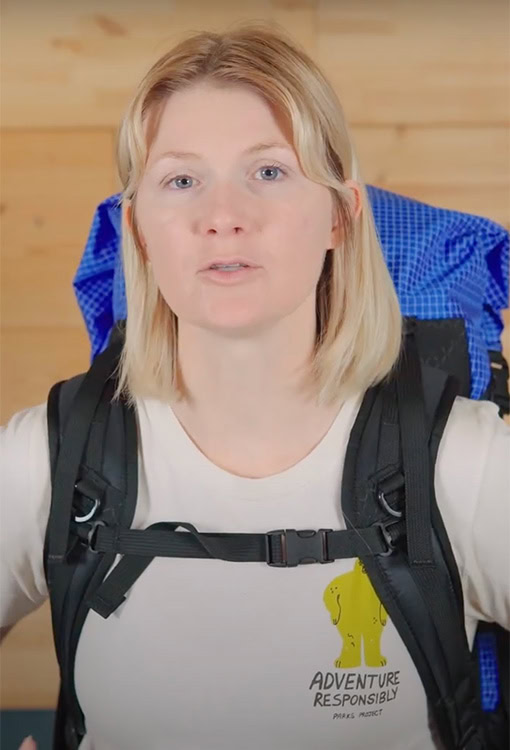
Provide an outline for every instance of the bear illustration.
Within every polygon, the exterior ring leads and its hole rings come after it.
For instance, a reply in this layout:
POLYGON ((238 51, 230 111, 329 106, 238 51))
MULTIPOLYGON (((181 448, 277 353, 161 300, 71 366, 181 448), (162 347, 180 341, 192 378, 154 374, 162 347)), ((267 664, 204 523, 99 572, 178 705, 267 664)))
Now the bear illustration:
POLYGON ((334 578, 325 589, 323 600, 333 623, 342 637, 343 643, 341 654, 335 661, 335 666, 343 669, 361 667, 361 644, 363 639, 364 659, 365 665, 369 667, 380 667, 388 663, 380 651, 380 639, 387 620, 387 613, 375 592, 361 560, 357 559, 352 571, 334 578))

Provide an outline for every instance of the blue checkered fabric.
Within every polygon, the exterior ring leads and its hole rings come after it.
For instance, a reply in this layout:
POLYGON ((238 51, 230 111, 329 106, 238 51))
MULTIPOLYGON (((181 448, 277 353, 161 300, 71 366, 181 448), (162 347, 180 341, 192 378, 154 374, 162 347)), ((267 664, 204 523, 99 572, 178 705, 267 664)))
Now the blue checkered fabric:
POLYGON ((481 687, 482 708, 486 711, 494 711, 498 706, 500 694, 499 685, 499 670, 497 658, 497 649, 496 636, 494 632, 481 632, 476 635, 479 657, 479 668, 481 687))
MULTIPOLYGON (((501 350, 502 310, 508 307, 510 238, 504 227, 486 218, 431 206, 413 199, 368 185, 367 189, 385 259, 395 285, 403 314, 423 319, 438 319, 448 317, 462 317, 465 321, 471 369, 471 398, 480 398, 487 388, 491 374, 488 350, 501 350)), ((91 340, 91 361, 106 348, 111 330, 116 321, 127 318, 127 310, 120 244, 121 226, 120 193, 100 202, 95 212, 85 250, 72 284, 91 340)))
MULTIPOLYGON (((480 398, 485 392, 491 376, 488 350, 501 351, 502 310, 508 307, 510 238, 506 228, 486 218, 433 206, 369 185, 367 190, 383 252, 397 292, 403 314, 423 319, 462 317, 465 321, 471 370, 471 398, 480 398)), ((125 289, 120 248, 121 224, 120 193, 103 200, 96 209, 83 255, 73 282, 75 292, 91 341, 91 361, 106 348, 113 325, 127 316, 125 289)), ((498 677, 494 646, 489 636, 477 636, 481 677, 482 706, 485 711, 493 710, 498 702, 498 677)))

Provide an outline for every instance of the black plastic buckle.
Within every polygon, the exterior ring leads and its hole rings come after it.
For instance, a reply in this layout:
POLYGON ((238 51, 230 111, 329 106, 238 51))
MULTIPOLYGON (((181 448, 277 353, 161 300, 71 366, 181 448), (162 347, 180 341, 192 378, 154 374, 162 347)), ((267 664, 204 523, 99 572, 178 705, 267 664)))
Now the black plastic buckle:
POLYGON ((324 563, 330 563, 335 561, 328 558, 328 552, 326 532, 330 532, 334 529, 305 530, 283 529, 267 532, 265 537, 266 549, 266 561, 268 565, 278 567, 292 567, 302 564, 308 564, 317 562, 324 563), (282 562, 275 562, 272 555, 271 538, 278 535, 281 540, 282 562))

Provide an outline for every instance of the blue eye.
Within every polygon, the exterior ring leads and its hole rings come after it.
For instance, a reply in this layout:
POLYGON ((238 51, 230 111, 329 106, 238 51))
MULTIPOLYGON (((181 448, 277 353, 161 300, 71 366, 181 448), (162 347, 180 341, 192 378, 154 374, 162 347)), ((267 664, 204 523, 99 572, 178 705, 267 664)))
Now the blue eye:
MULTIPOLYGON (((257 171, 264 170, 278 170, 283 173, 282 174, 286 175, 286 171, 278 164, 275 163, 273 164, 266 165, 262 167, 257 171)), ((271 181, 277 181, 275 180, 268 180, 271 181)), ((262 180, 265 181, 269 181, 267 180, 262 180)))
POLYGON ((186 175, 180 175, 178 176, 170 179, 163 184, 163 187, 166 187, 176 180, 181 180, 185 179, 189 180, 194 178, 190 178, 190 176, 186 175))
MULTIPOLYGON (((258 172, 265 170, 276 170, 280 171, 283 175, 287 174, 286 170, 277 163, 265 165, 263 167, 259 168, 258 172)), ((163 188, 168 186, 175 181, 182 180, 191 180, 195 179, 187 175, 183 174, 171 178, 163 183, 163 188)), ((277 181, 275 179, 267 180, 263 179, 262 181, 273 182, 277 181)))

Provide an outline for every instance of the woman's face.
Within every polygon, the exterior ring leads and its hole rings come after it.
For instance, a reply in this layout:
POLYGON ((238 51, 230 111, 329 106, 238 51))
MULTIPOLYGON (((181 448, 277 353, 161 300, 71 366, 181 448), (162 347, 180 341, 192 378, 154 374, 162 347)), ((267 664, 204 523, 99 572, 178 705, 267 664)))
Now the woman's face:
POLYGON ((246 87, 217 88, 203 83, 173 94, 166 102, 138 192, 136 211, 139 232, 152 266, 156 282, 166 302, 184 325, 189 324, 220 333, 239 335, 260 331, 308 303, 314 315, 316 287, 327 250, 339 241, 332 195, 328 189, 307 179, 301 171, 297 156, 269 106, 263 99, 246 87), (216 259, 227 259, 240 255, 259 268, 226 285, 213 280, 201 270, 216 259), (275 143, 282 144, 254 151, 255 145, 275 143), (170 152, 194 152, 183 156, 164 154, 170 152))

